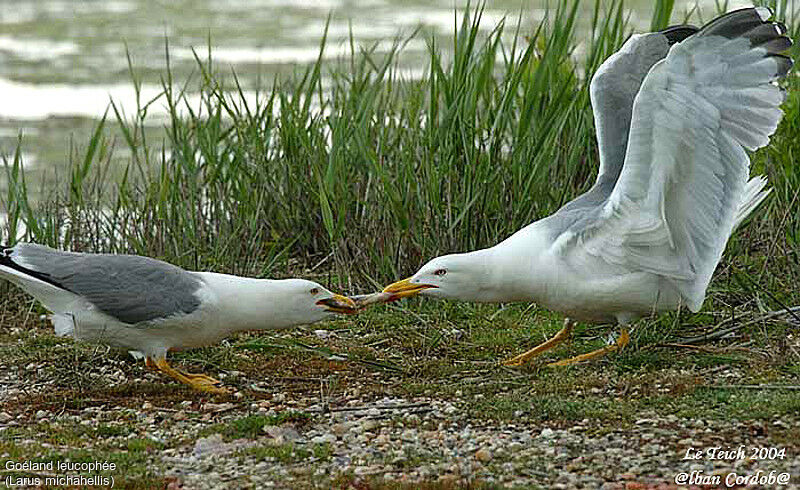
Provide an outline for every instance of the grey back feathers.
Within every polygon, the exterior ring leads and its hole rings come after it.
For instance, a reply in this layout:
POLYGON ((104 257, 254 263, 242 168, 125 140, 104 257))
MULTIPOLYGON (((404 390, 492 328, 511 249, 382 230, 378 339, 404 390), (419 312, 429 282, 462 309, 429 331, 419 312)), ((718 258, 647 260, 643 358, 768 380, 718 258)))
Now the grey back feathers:
POLYGON ((202 283, 198 276, 168 263, 150 258, 132 255, 90 254, 65 252, 34 244, 20 243, 0 256, 0 264, 10 267, 83 297, 100 310, 124 323, 134 324, 182 314, 189 314, 198 308, 200 301, 196 294, 202 283))

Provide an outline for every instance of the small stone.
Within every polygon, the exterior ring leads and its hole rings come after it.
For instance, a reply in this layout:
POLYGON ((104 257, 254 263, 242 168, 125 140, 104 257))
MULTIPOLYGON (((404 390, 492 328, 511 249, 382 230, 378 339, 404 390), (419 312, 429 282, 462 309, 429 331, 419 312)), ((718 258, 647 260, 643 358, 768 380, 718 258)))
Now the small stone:
POLYGON ((145 401, 142 406, 142 409, 145 410, 149 410, 153 408, 153 405, 149 401, 145 401))
POLYGON ((540 437, 548 439, 553 438, 555 434, 553 430, 549 428, 545 428, 540 432, 540 437))
POLYGON ((174 413, 172 419, 178 421, 182 421, 187 419, 187 415, 185 411, 181 410, 180 410, 175 413, 174 413))
POLYGON ((0 413, 0 423, 6 423, 14 419, 13 418, 9 413, 8 413, 4 411, 0 413))
POLYGON ((487 449, 486 448, 482 448, 475 452, 475 458, 479 461, 480 461, 484 463, 491 461, 492 457, 492 453, 487 449))
POLYGON ((234 408, 236 406, 232 403, 228 402, 218 404, 209 402, 202 405, 202 410, 217 413, 226 411, 234 408))
POLYGON ((326 339, 330 337, 331 336, 331 332, 327 330, 317 329, 318 330, 314 330, 314 334, 320 339, 326 339))
POLYGON ((197 440, 193 449, 193 455, 196 457, 203 457, 209 455, 218 455, 224 453, 226 448, 221 435, 217 433, 205 438, 201 438, 197 440))
POLYGON ((367 432, 372 431, 380 426, 380 424, 378 421, 370 419, 366 419, 368 420, 364 420, 361 424, 361 430, 367 432))
POLYGON ((330 444, 335 443, 337 439, 335 435, 331 434, 322 434, 324 435, 317 436, 311 439, 311 444, 324 444, 326 443, 330 444))
POLYGON ((273 438, 272 442, 277 445, 281 445, 299 440, 301 436, 298 431, 290 427, 269 426, 265 426, 263 430, 268 435, 273 438))
POLYGON ((42 419, 46 417, 47 417, 48 414, 49 413, 43 410, 40 410, 36 412, 35 417, 37 419, 42 419))

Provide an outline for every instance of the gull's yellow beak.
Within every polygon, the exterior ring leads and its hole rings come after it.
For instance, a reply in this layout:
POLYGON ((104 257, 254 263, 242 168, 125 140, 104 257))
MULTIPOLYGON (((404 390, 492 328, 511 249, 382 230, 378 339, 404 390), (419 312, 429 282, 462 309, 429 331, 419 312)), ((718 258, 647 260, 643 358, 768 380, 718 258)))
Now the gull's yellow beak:
POLYGON ((414 296, 426 289, 438 287, 433 285, 417 283, 411 283, 411 277, 391 284, 383 289, 382 293, 390 293, 391 297, 386 301, 394 301, 402 298, 414 296))
POLYGON ((343 314, 356 314, 361 310, 353 300, 347 297, 335 293, 332 297, 317 301, 316 304, 325 306, 326 311, 343 314))

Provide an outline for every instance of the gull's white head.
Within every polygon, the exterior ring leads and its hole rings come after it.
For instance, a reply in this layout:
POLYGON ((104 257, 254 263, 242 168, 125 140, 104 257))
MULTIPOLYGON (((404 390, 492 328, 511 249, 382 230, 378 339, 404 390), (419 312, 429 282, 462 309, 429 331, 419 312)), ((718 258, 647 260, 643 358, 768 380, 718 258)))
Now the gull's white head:
POLYGON ((306 324, 315 322, 336 314, 353 314, 360 311, 354 301, 349 298, 332 292, 315 282, 301 279, 289 279, 281 281, 282 285, 281 297, 277 307, 281 309, 283 317, 295 324, 306 324))
POLYGON ((425 296, 446 299, 454 299, 475 302, 487 302, 498 301, 492 293, 494 281, 490 261, 491 255, 485 250, 475 252, 442 256, 433 259, 418 270, 413 276, 385 287, 383 292, 391 294, 389 301, 395 300, 419 294, 425 296))

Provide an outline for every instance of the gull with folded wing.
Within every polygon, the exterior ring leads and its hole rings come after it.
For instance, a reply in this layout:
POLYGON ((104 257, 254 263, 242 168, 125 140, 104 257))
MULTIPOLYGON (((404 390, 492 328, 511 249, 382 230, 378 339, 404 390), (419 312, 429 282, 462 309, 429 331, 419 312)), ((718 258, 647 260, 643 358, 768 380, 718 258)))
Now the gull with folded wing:
POLYGON ((170 366, 166 359, 167 352, 209 345, 237 331, 279 329, 316 322, 337 314, 358 313, 355 303, 348 298, 331 292, 315 282, 299 279, 274 280, 249 278, 209 272, 191 272, 155 259, 133 255, 97 254, 65 252, 34 244, 20 243, 13 247, 0 249, 0 278, 9 280, 34 297, 53 313, 51 319, 57 334, 100 343, 128 350, 137 357, 144 357, 146 364, 197 390, 214 393, 225 393, 218 380, 203 374, 191 374, 170 366))

